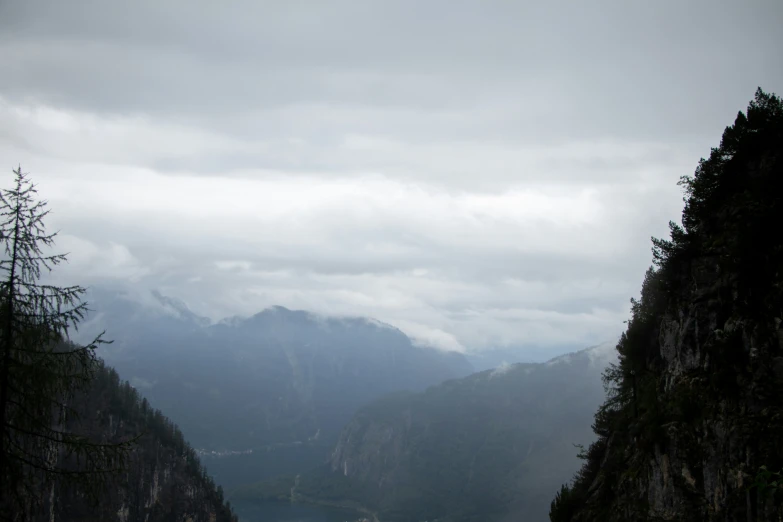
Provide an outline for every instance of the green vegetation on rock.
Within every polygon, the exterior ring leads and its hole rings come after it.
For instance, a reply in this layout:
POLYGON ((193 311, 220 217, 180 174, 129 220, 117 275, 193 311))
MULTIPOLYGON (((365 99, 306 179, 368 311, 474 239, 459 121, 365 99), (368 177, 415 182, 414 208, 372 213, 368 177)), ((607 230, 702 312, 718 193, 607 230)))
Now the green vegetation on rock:
POLYGON ((778 521, 783 499, 748 489, 762 464, 778 470, 783 464, 783 245, 778 229, 783 220, 783 105, 779 97, 758 90, 745 115, 740 112, 708 159, 701 160, 694 176, 680 179, 686 195, 681 225, 670 223, 671 239, 653 239, 653 266, 645 276, 640 300, 632 300, 632 316, 618 345, 619 363, 606 371, 605 380, 612 393, 595 415, 594 431, 599 437, 587 450, 585 463, 570 485, 562 487, 551 504, 551 521, 720 520, 778 521))

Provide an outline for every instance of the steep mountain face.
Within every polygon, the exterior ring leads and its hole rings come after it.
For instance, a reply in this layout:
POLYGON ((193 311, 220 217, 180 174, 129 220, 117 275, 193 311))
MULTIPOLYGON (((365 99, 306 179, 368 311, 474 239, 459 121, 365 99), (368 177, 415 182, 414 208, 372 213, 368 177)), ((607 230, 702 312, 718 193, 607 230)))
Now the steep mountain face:
POLYGON ((248 318, 232 318, 207 326, 181 304, 165 316, 156 308, 116 296, 103 302, 93 298, 92 307, 103 315, 92 320, 109 330, 118 342, 105 352, 105 359, 178 423, 196 447, 208 451, 208 467, 224 485, 258 480, 281 473, 300 471, 324 462, 342 427, 359 407, 389 391, 420 390, 447 379, 467 375, 472 369, 462 355, 414 346, 406 335, 391 326, 366 318, 329 318, 277 306, 248 318))
POLYGON ((618 346, 619 364, 612 372, 613 393, 596 415, 595 428, 599 437, 588 452, 588 459, 571 487, 564 487, 552 504, 551 521, 638 521, 644 520, 783 521, 783 482, 773 480, 783 465, 783 243, 776 227, 783 222, 783 105, 779 98, 759 92, 745 114, 739 113, 734 125, 726 129, 720 147, 701 163, 694 177, 684 179, 687 197, 682 226, 673 225, 670 241, 653 240, 656 266, 647 273, 640 301, 634 303, 632 319, 618 346))
POLYGON ((128 383, 120 383, 117 373, 102 367, 88 392, 78 398, 78 419, 71 419, 67 428, 83 435, 93 442, 114 443, 139 437, 121 473, 106 476, 104 485, 98 491, 98 503, 92 503, 81 487, 62 481, 42 483, 43 503, 30 519, 39 522, 72 521, 161 522, 173 520, 186 520, 194 522, 231 522, 235 520, 229 506, 223 504, 222 493, 204 471, 195 452, 185 441, 180 430, 157 410, 153 410, 128 383))
POLYGON ((509 365, 440 384, 420 393, 395 394, 378 400, 361 409, 343 429, 328 464, 314 472, 298 477, 295 483, 282 481, 238 490, 234 498, 292 496, 294 500, 360 506, 372 512, 382 521, 465 520, 544 520, 553 491, 579 467, 574 443, 588 444, 593 438, 590 431, 591 412, 605 398, 600 373, 614 357, 614 342, 542 363, 509 365))

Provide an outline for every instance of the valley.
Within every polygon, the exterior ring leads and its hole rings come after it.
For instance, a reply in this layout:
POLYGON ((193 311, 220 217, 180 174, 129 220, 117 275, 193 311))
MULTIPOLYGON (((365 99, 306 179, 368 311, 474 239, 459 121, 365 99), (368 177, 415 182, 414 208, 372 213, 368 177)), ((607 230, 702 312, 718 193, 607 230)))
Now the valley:
POLYGON ((287 522, 291 521, 302 522, 372 522, 358 517, 355 511, 343 510, 317 506, 294 504, 283 502, 272 502, 260 504, 253 502, 246 503, 236 502, 232 503, 242 522, 287 522))
POLYGON ((104 358, 188 433, 189 440, 202 451, 216 477, 227 486, 235 485, 239 477, 246 481, 261 480, 280 473, 301 470, 324 462, 342 427, 359 407, 385 393, 398 390, 420 390, 449 378, 466 376, 473 370, 462 355, 417 347, 399 330, 366 318, 323 318, 306 312, 274 307, 248 318, 210 323, 190 312, 185 305, 154 292, 138 301, 121 292, 94 288, 91 298, 99 312, 87 319, 81 335, 86 338, 103 329, 115 332, 115 342, 104 352, 104 358))
POLYGON ((591 414, 605 398, 600 373, 615 360, 613 341, 546 362, 509 365, 442 383, 419 393, 396 393, 363 406, 345 427, 327 463, 309 473, 239 488, 230 494, 235 501, 293 498, 303 502, 360 506, 389 521, 438 518, 447 513, 456 520, 486 515, 495 519, 543 520, 548 512, 552 491, 575 473, 579 465, 575 445, 589 445, 594 439, 590 429, 591 414))
MULTIPOLYGON (((432 518, 446 511, 483 510, 490 504, 499 516, 509 512, 536 519, 546 516, 551 494, 578 469, 577 446, 591 443, 590 416, 604 398, 600 374, 614 359, 614 341, 544 362, 506 364, 477 373, 462 355, 414 346, 399 330, 367 318, 328 318, 275 306, 254 316, 213 323, 192 313, 184 304, 155 292, 140 300, 118 290, 93 288, 90 296, 99 312, 87 318, 82 336, 104 329, 118 333, 104 357, 155 405, 160 405, 187 435, 210 474, 223 488, 240 515, 252 520, 269 510, 298 517, 332 517, 317 510, 337 506, 370 509, 385 522, 413 515, 432 518), (285 507, 292 498, 304 507, 285 507)), ((488 355, 508 359, 510 352, 488 355)))
POLYGON ((412 0, 183 1, 0 0, 0 152, 5 170, 0 183, 0 522, 783 522, 783 100, 772 91, 783 89, 783 0, 537 2, 412 0))

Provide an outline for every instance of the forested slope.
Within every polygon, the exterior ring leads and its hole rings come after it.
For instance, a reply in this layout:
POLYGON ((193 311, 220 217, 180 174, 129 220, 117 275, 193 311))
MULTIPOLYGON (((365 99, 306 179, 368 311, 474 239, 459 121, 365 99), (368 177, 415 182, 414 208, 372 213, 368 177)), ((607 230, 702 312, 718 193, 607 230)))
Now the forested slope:
POLYGON ((783 492, 773 478, 783 467, 783 239, 779 230, 783 219, 783 105, 779 98, 759 90, 744 115, 740 112, 708 159, 701 161, 693 177, 682 178, 687 197, 681 226, 672 223, 670 240, 654 240, 654 264, 645 277, 640 300, 633 303, 632 318, 618 345, 619 364, 606 375, 614 393, 596 413, 594 429, 599 439, 589 448, 584 465, 571 486, 564 487, 552 504, 551 521, 640 521, 644 520, 779 521, 783 515, 783 492))
MULTIPOLYGON (((78 396, 76 408, 79 418, 69 419, 67 428, 83 435, 94 443, 116 443, 122 441, 135 440, 123 471, 105 475, 103 484, 97 491, 97 504, 78 485, 56 481, 41 484, 41 490, 45 492, 42 505, 38 507, 34 520, 47 521, 80 521, 159 522, 174 520, 229 522, 234 520, 230 507, 223 502, 222 489, 217 488, 200 463, 195 453, 185 440, 181 431, 158 410, 154 409, 126 382, 121 382, 116 371, 101 364, 89 389, 78 396)), ((59 457, 63 468, 79 471, 78 463, 69 462, 62 453, 59 457)))
POLYGON ((614 342, 553 359, 546 363, 508 365, 448 381, 420 393, 396 393, 374 401, 358 411, 342 431, 328 463, 311 472, 237 490, 235 499, 281 498, 294 501, 360 507, 376 514, 381 521, 508 521, 545 519, 553 491, 579 467, 574 444, 589 444, 594 438, 590 430, 591 414, 605 398, 600 375, 614 356, 614 342))

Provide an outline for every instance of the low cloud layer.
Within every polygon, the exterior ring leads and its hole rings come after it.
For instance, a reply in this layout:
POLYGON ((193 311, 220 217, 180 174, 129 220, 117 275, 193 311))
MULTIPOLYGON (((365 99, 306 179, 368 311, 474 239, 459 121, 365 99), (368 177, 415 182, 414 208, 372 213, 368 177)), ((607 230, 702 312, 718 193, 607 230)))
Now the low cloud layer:
POLYGON ((683 197, 675 182, 694 168, 758 87, 783 92, 783 71, 777 65, 783 9, 778 2, 658 2, 642 7, 623 2, 575 3, 328 2, 255 2, 193 6, 193 2, 29 2, 0 5, 0 157, 8 172, 19 163, 32 174, 52 208, 50 227, 63 231, 59 243, 72 259, 55 277, 87 284, 123 283, 172 294, 210 318, 252 313, 274 304, 324 313, 372 316, 401 328, 420 342, 454 350, 510 346, 586 346, 617 335, 650 260, 650 235, 665 236, 669 219, 678 219, 683 197))

